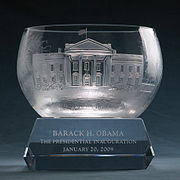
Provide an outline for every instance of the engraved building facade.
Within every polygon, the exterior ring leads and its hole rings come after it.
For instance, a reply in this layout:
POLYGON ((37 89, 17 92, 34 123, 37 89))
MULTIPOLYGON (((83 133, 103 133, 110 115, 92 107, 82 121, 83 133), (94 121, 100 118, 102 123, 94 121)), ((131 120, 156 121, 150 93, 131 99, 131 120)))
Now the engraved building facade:
POLYGON ((66 43, 64 51, 63 53, 60 48, 57 53, 44 53, 34 54, 32 60, 33 62, 34 80, 36 88, 44 90, 49 89, 56 89, 61 88, 64 86, 72 86, 76 87, 83 86, 108 86, 117 85, 123 87, 140 85, 142 82, 143 73, 144 69, 144 63, 142 55, 129 54, 124 54, 116 53, 116 50, 112 49, 111 44, 103 44, 99 42, 89 38, 81 41, 74 44, 70 44, 66 43))

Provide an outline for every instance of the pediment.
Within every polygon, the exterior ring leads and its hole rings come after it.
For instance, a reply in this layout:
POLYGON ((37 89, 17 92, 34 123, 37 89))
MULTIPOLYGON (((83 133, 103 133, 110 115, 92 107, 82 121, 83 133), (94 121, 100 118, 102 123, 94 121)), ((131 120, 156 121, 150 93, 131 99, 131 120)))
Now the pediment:
POLYGON ((108 51, 112 52, 113 50, 110 46, 112 45, 108 44, 103 44, 99 42, 89 38, 87 39, 86 39, 82 41, 78 42, 74 44, 67 44, 65 48, 65 51, 80 50, 97 50, 108 51))

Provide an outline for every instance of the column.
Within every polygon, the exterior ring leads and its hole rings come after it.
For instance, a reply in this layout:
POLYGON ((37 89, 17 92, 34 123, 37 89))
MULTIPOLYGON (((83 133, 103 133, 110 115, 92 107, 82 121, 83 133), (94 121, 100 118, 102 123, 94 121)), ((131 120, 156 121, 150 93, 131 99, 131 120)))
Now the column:
POLYGON ((79 61, 79 86, 82 86, 82 56, 79 55, 79 59, 78 57, 79 61))
POLYGON ((71 86, 72 83, 71 78, 72 73, 71 70, 71 66, 70 57, 68 56, 69 57, 65 57, 67 58, 63 60, 66 61, 66 68, 64 63, 64 67, 66 71, 67 71, 65 79, 66 77, 67 79, 67 85, 70 86, 71 86))
POLYGON ((103 65, 103 71, 102 76, 103 84, 101 85, 105 86, 106 84, 106 77, 107 79, 106 74, 106 58, 105 56, 103 63, 102 61, 103 65))
POLYGON ((67 79, 68 79, 67 76, 67 60, 69 57, 65 55, 64 60, 63 68, 64 76, 65 80, 64 78, 65 82, 64 80, 66 86, 68 84, 67 79))
POLYGON ((105 76, 106 80, 106 84, 107 86, 110 85, 111 81, 111 72, 112 60, 112 56, 107 56, 106 61, 106 78, 105 76))
POLYGON ((96 66, 97 56, 95 54, 93 57, 94 62, 93 73, 93 85, 96 85, 96 66))

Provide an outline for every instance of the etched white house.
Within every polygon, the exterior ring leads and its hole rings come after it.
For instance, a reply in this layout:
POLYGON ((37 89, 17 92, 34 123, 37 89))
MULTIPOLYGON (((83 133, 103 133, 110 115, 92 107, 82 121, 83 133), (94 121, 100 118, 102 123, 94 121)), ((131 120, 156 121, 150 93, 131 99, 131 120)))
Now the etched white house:
POLYGON ((32 60, 33 64, 34 78, 35 86, 40 89, 43 87, 52 88, 58 85, 63 86, 72 86, 76 87, 83 86, 108 86, 119 85, 123 87, 128 86, 135 86, 141 84, 143 75, 144 67, 144 61, 142 55, 130 54, 124 54, 116 53, 116 50, 112 49, 111 44, 103 44, 99 42, 89 38, 73 44, 66 43, 64 51, 63 53, 60 48, 57 53, 45 53, 33 54, 33 58, 32 60))

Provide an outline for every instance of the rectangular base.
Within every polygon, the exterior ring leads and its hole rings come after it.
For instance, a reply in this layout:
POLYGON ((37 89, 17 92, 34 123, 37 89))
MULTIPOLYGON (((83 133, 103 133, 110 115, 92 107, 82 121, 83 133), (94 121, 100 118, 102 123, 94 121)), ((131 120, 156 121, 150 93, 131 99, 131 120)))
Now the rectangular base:
POLYGON ((142 119, 137 118, 135 119, 119 119, 99 118, 95 119, 85 118, 76 119, 68 118, 61 119, 47 118, 37 119, 32 131, 28 144, 25 151, 24 158, 30 170, 36 170, 116 170, 123 169, 121 170, 140 169, 146 169, 154 156, 154 153, 142 119))

